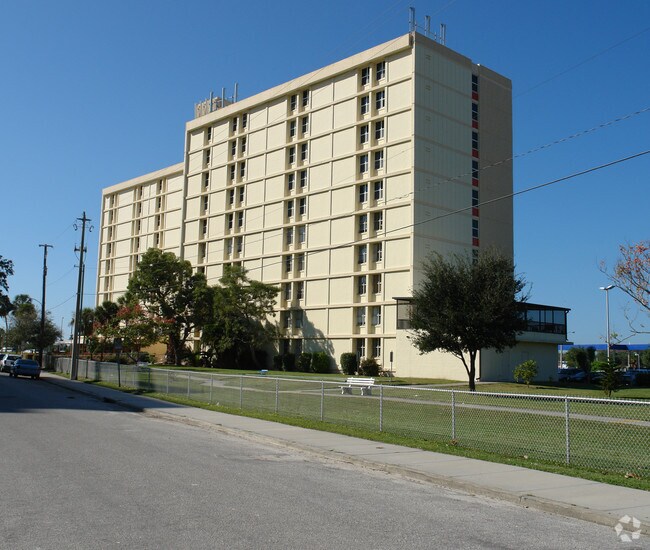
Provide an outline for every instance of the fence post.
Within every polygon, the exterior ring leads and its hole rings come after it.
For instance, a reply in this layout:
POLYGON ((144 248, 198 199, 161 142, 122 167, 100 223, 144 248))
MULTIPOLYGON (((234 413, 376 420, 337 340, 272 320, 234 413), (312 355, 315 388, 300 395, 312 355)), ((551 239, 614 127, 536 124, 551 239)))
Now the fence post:
POLYGON ((569 401, 568 396, 565 396, 565 427, 566 449, 566 464, 570 464, 570 426, 569 417, 570 419, 569 401))
POLYGON ((382 432, 383 430, 383 383, 379 388, 380 392, 379 409, 379 431, 382 432))
POLYGON ((278 414, 279 410, 279 380, 277 377, 275 380, 275 413, 278 414))
POLYGON ((324 419, 324 398, 325 394, 324 387, 324 381, 321 381, 321 392, 320 413, 320 420, 323 421, 324 419))
POLYGON ((169 394, 169 388, 170 376, 170 372, 171 371, 167 370, 167 384, 166 393, 169 394))
POLYGON ((187 386, 187 397, 189 400, 190 396, 190 388, 191 372, 188 371, 187 386))
POLYGON ((240 409, 243 409, 243 375, 240 375, 240 409))
POLYGON ((456 440, 456 429, 455 408, 455 390, 451 390, 451 398, 452 396, 451 402, 452 424, 452 440, 456 440))
POLYGON ((212 404, 213 383, 214 379, 214 374, 211 374, 210 385, 209 403, 212 404))

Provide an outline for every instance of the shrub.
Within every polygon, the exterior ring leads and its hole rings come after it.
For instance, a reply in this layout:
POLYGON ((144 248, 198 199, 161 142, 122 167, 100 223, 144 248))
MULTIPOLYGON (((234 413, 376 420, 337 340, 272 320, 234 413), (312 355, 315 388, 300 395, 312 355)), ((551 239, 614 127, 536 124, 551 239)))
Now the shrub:
POLYGON ((650 373, 637 373, 635 378, 636 382, 635 382, 637 386, 650 387, 650 373))
POLYGON ((527 384, 525 385, 530 385, 531 381, 534 380, 537 375, 538 370, 537 368, 537 364, 535 360, 527 360, 515 367, 514 372, 514 379, 518 382, 522 380, 527 384))
POLYGON ((379 376, 379 364, 375 358, 365 358, 360 362, 359 372, 361 375, 374 377, 379 376))
POLYGON ((340 360, 341 368, 344 374, 348 375, 352 375, 356 374, 357 368, 357 357, 355 353, 348 352, 341 354, 340 360))
POLYGON ((330 366, 331 362, 328 354, 324 352, 317 352, 313 353, 311 366, 312 372, 317 373, 325 374, 330 372, 330 366))
POLYGON ((603 373, 602 377, 600 380, 600 385, 603 391, 608 398, 611 397, 612 392, 618 390, 621 384, 620 368, 612 358, 609 362, 605 362, 598 364, 603 373))
POLYGON ((291 353, 285 353, 282 358, 282 366, 283 370, 288 372, 296 370, 296 361, 295 354, 291 353))
POLYGON ((301 353, 298 357, 296 364, 297 370, 300 372, 311 372, 312 354, 310 353, 301 353))
POLYGON ((282 370, 283 360, 283 356, 281 355, 274 355, 273 358, 273 369, 277 371, 282 370))

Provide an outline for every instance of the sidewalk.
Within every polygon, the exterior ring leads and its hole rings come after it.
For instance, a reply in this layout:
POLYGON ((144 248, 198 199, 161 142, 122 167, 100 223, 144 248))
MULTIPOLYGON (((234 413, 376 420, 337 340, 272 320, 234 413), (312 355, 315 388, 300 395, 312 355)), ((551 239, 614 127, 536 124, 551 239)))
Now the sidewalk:
MULTIPOLYGON (((624 516, 640 520, 642 535, 650 535, 650 492, 622 487, 519 467, 420 450, 240 416, 232 415, 179 405, 70 380, 45 372, 41 376, 44 381, 108 401, 147 415, 211 428, 230 434, 270 444, 280 445, 416 479, 475 494, 501 499, 524 506, 597 523, 614 528, 624 516)), ((621 525, 628 534, 639 529, 630 523, 621 525)))

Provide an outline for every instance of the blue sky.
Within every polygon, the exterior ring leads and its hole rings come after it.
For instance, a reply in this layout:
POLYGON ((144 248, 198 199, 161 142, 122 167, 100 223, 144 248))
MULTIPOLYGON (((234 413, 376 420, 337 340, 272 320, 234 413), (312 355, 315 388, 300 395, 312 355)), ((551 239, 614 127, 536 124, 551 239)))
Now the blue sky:
MULTIPOLYGON (((447 24, 447 46, 513 80, 515 192, 650 149, 650 112, 642 113, 536 152, 526 152, 650 107, 650 1, 636 0, 615 3, 598 0, 551 1, 478 0, 317 2, 120 1, 106 2, 6 0, 0 6, 0 73, 0 139, 2 216, 0 255, 15 262, 15 275, 9 279, 11 296, 22 292, 41 299, 43 243, 55 245, 48 255, 47 307, 55 323, 67 325, 74 309, 77 276, 75 248, 81 236, 72 226, 85 210, 96 230, 87 235, 86 306, 94 303, 101 188, 182 161, 185 122, 193 117, 194 103, 237 82, 243 98, 408 32, 408 5, 414 5, 419 23, 431 14, 433 30, 447 24)), ((648 215, 649 154, 514 198, 516 269, 531 283, 531 301, 568 307, 570 338, 578 343, 602 343, 605 333, 605 297, 599 288, 608 282, 599 269, 599 262, 615 263, 620 245, 650 238, 648 215)), ((621 291, 610 291, 611 329, 625 338, 631 333, 623 311, 631 303, 621 291)), ((637 336, 625 341, 646 343, 650 338, 637 336)))

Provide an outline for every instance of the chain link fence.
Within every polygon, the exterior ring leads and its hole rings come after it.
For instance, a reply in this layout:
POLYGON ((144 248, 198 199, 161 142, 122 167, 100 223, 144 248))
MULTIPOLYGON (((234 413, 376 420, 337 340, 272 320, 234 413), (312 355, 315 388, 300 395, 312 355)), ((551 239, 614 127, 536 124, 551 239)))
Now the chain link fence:
MULTIPOLYGON (((185 397, 193 400, 225 407, 254 410, 356 427, 370 431, 378 431, 421 440, 444 441, 454 445, 510 456, 524 457, 532 461, 540 460, 620 473, 637 477, 650 477, 650 403, 641 401, 477 392, 426 387, 378 385, 372 387, 371 395, 361 395, 360 388, 353 388, 351 394, 343 393, 344 382, 278 378, 261 375, 234 375, 162 369, 93 361, 79 360, 78 377, 154 392, 185 397)), ((70 373, 70 358, 58 358, 54 367, 58 372, 70 373)))

